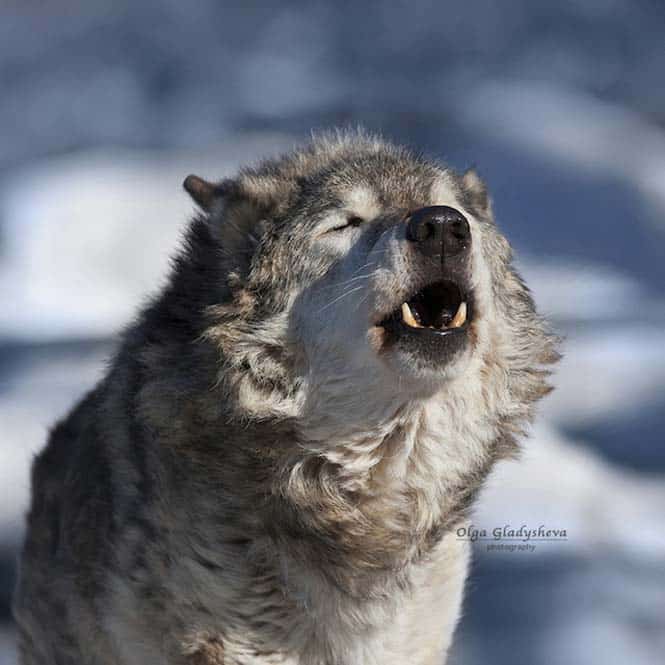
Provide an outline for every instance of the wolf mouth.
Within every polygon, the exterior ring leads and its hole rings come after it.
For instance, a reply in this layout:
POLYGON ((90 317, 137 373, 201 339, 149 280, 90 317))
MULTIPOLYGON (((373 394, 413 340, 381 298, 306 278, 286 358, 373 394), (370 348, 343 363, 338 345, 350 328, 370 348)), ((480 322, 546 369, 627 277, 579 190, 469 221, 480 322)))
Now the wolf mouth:
POLYGON ((414 335, 439 337, 459 334, 465 332, 472 319, 472 300, 462 289, 459 284, 451 280, 440 280, 424 287, 412 295, 378 324, 389 333, 407 332, 414 335))

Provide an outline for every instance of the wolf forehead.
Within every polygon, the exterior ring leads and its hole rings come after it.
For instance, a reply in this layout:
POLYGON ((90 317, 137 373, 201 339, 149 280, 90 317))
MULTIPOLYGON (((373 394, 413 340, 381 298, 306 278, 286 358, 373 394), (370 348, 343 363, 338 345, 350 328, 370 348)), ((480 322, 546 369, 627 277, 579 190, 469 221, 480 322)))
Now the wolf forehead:
POLYGON ((277 218, 290 221, 304 212, 317 213, 329 208, 338 208, 364 219, 372 219, 387 209, 412 208, 434 202, 458 203, 481 219, 487 214, 488 195, 485 186, 473 169, 460 175, 447 166, 381 139, 357 133, 315 138, 311 143, 286 155, 266 161, 255 167, 242 169, 236 178, 211 184, 196 176, 188 176, 183 185, 203 211, 213 212, 222 201, 227 212, 235 206, 243 208, 249 215, 277 218))

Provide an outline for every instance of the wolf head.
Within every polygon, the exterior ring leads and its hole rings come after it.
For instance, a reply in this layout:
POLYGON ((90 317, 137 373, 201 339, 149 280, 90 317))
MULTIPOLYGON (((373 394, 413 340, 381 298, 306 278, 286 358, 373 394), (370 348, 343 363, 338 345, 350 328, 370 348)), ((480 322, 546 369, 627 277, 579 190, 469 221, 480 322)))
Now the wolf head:
POLYGON ((340 439, 382 424, 415 405, 456 401, 475 419, 481 413, 494 442, 512 443, 511 433, 530 417, 532 403, 547 392, 545 365, 557 359, 552 340, 537 313, 528 290, 512 266, 510 246, 495 225, 486 188, 474 170, 462 175, 376 138, 354 133, 321 138, 295 153, 242 172, 238 178, 212 185, 191 176, 184 185, 207 213, 205 220, 219 245, 225 293, 224 301, 209 309, 211 324, 206 334, 218 344, 223 358, 221 377, 232 386, 238 409, 250 418, 285 417, 295 419, 304 437, 312 442, 340 439))

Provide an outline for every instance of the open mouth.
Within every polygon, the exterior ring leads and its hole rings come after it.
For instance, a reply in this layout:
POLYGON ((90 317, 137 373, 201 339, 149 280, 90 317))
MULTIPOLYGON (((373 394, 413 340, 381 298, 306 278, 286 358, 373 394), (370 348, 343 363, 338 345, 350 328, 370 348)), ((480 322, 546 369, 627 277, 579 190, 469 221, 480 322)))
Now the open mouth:
POLYGON ((442 280, 431 284, 420 290, 404 302, 378 325, 387 330, 406 329, 415 333, 440 336, 463 331, 471 319, 471 309, 469 300, 462 291, 458 284, 449 280, 442 280))

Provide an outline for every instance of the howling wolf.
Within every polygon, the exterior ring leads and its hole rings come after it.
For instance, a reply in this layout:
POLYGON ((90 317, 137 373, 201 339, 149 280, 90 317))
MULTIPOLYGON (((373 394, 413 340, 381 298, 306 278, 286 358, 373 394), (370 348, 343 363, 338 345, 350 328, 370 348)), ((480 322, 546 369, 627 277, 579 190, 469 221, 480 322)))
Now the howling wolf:
POLYGON ((486 187, 473 169, 462 174, 362 132, 327 135, 292 153, 241 171, 236 178, 212 183, 190 175, 183 184, 201 210, 190 224, 167 285, 128 329, 106 376, 52 432, 47 446, 33 464, 31 507, 14 605, 23 665, 144 665, 148 663, 219 665, 431 665, 443 663, 459 613, 470 552, 454 531, 466 523, 473 500, 495 461, 512 455, 537 400, 549 391, 547 366, 557 360, 556 345, 512 263, 510 246, 495 224, 486 187))

